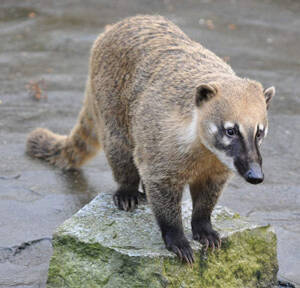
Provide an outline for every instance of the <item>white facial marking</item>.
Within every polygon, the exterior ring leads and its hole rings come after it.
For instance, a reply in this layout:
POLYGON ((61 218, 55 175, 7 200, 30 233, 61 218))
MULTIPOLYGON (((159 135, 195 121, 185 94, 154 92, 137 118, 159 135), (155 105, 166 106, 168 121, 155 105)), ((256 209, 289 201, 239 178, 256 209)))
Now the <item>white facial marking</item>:
POLYGON ((266 137, 268 133, 268 125, 265 129, 264 137, 266 137))
POLYGON ((246 136, 246 132, 243 125, 241 124, 239 124, 239 131, 241 134, 241 136, 242 134, 245 139, 246 136))
POLYGON ((224 123, 224 127, 225 129, 234 128, 235 125, 233 125, 235 124, 229 121, 227 121, 224 123))
POLYGON ((193 143, 196 138, 197 134, 197 120, 198 116, 197 115, 197 111, 193 111, 192 120, 188 125, 188 126, 181 130, 181 134, 180 132, 179 139, 180 143, 189 144, 193 143))
MULTIPOLYGON (((221 151, 210 145, 204 140, 206 139, 202 139, 202 142, 205 146, 208 149, 224 164, 227 168, 234 172, 236 170, 233 163, 233 158, 226 155, 225 151, 221 151)), ((213 135, 217 133, 218 129, 216 125, 212 122, 208 124, 208 132, 213 135)), ((221 142, 226 146, 230 145, 231 143, 231 139, 226 136, 223 136, 221 142)), ((232 128, 236 125, 235 124, 229 121, 227 121, 223 124, 225 129, 232 128)))
POLYGON ((192 120, 188 127, 187 131, 186 138, 188 142, 192 142, 194 141, 196 137, 197 125, 197 117, 198 119, 197 115, 198 115, 196 111, 194 109, 193 114, 192 120))
POLYGON ((222 137, 222 143, 226 146, 230 145, 231 143, 231 139, 226 136, 222 137))
MULTIPOLYGON (((267 131, 268 130, 266 126, 266 129, 263 124, 258 124, 257 129, 257 130, 261 132, 264 131, 264 137, 266 137, 267 131)), ((258 142, 259 147, 262 143, 263 139, 262 137, 261 137, 258 142)), ((256 132, 257 134, 257 131, 256 132)))
POLYGON ((211 134, 215 134, 219 131, 218 130, 217 126, 213 123, 209 123, 208 128, 209 133, 211 134))
POLYGON ((225 166, 233 172, 237 171, 233 163, 233 158, 226 155, 225 151, 222 151, 218 150, 214 147, 210 146, 204 138, 203 137, 202 142, 208 150, 210 150, 225 166))
POLYGON ((217 150, 218 149, 211 149, 211 153, 212 151, 222 163, 233 172, 236 171, 236 170, 233 163, 233 158, 230 157, 225 154, 225 152, 217 150))

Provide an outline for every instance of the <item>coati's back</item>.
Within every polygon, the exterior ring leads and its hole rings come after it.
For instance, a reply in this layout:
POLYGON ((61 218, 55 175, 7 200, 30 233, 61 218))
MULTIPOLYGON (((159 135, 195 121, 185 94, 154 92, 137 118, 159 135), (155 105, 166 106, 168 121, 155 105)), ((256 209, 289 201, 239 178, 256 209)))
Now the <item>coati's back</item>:
MULTIPOLYGON (((194 88, 196 81, 198 84, 201 79, 205 82, 217 79, 222 74, 232 77, 234 73, 231 67, 213 53, 202 46, 198 43, 193 41, 178 28, 175 24, 160 16, 152 16, 143 15, 129 18, 128 18, 112 26, 96 40, 92 49, 91 62, 91 66, 92 84, 95 90, 107 89, 111 89, 110 97, 115 98, 122 98, 122 105, 129 105, 134 104, 134 100, 148 89, 158 90, 162 93, 164 89, 171 90, 173 85, 178 89, 181 84, 183 93, 177 96, 182 97, 184 93, 189 91, 189 88, 194 88)), ((99 94, 100 104, 104 104, 101 99, 99 94)), ((176 97, 174 94, 169 97, 176 97)), ((126 112, 130 111, 126 108, 126 112)))

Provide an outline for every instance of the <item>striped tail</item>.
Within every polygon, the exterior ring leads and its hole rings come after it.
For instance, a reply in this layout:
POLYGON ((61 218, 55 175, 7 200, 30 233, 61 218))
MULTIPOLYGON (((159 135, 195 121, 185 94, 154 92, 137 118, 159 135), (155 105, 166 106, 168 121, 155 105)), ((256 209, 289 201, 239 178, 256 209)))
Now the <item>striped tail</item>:
POLYGON ((94 156, 95 156, 100 148, 100 144, 95 121, 94 121, 93 116, 89 113, 87 104, 86 102, 80 113, 78 121, 76 125, 68 136, 56 134, 46 129, 39 128, 31 132, 28 137, 26 150, 29 155, 36 158, 42 159, 58 167, 66 170, 79 168, 81 166, 94 156))

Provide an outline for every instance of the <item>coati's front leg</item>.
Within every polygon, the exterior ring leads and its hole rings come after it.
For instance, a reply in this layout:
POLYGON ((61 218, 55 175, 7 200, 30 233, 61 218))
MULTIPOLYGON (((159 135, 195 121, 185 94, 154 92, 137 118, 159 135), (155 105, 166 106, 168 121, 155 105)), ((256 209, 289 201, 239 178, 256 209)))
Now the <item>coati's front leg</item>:
POLYGON ((206 248, 211 247, 214 249, 215 247, 219 248, 221 244, 221 241, 218 233, 212 228, 211 219, 211 214, 214 207, 217 201, 226 182, 227 178, 225 177, 218 177, 216 179, 209 177, 206 179, 201 179, 197 180, 190 184, 190 191, 193 203, 193 209, 191 225, 192 224, 193 239, 199 241, 201 244, 206 245, 206 248))
POLYGON ((184 234, 181 215, 181 202, 183 187, 181 186, 178 187, 174 185, 170 186, 165 183, 159 182, 161 183, 145 181, 145 184, 147 195, 149 198, 154 213, 162 234, 162 237, 165 243, 167 249, 175 253, 181 260, 191 264, 194 262, 193 251, 189 243, 184 234))

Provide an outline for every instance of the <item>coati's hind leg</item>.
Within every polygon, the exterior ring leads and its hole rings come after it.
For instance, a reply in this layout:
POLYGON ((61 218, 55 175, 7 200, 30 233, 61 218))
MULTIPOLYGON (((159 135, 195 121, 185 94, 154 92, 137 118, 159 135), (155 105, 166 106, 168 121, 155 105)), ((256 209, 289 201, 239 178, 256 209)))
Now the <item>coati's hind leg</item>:
POLYGON ((221 241, 218 233, 212 228, 211 219, 211 214, 214 207, 220 195, 226 181, 223 177, 219 177, 216 179, 212 178, 208 178, 204 180, 200 179, 190 184, 190 191, 193 203, 193 209, 191 225, 192 224, 193 239, 199 241, 201 244, 206 245, 206 249, 210 246, 213 250, 215 247, 219 248, 221 244, 221 241))
POLYGON ((119 186, 113 197, 114 202, 117 207, 122 210, 128 211, 132 211, 137 207, 138 203, 138 197, 139 193, 138 190, 140 179, 138 171, 133 161, 133 158, 130 147, 128 147, 127 142, 120 131, 115 131, 114 135, 110 134, 109 139, 106 139, 104 149, 109 163, 112 169, 114 177, 119 186))

